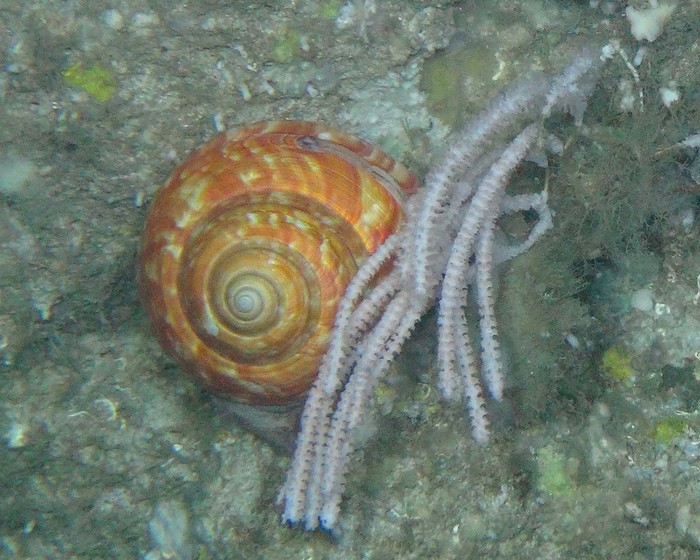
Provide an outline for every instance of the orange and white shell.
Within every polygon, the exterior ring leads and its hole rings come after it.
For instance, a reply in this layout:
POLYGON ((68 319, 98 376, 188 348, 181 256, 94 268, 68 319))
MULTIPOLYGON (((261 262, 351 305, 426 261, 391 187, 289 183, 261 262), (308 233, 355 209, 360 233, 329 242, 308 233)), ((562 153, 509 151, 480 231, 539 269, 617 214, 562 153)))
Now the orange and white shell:
POLYGON ((313 381, 330 337, 339 300, 361 262, 398 228, 404 218, 403 205, 407 196, 417 190, 417 178, 379 149, 325 125, 298 121, 261 122, 222 134, 200 148, 175 170, 166 185, 158 191, 148 213, 143 239, 139 274, 142 297, 150 320, 165 349, 178 360, 184 369, 213 391, 250 404, 286 404, 301 400, 313 381))

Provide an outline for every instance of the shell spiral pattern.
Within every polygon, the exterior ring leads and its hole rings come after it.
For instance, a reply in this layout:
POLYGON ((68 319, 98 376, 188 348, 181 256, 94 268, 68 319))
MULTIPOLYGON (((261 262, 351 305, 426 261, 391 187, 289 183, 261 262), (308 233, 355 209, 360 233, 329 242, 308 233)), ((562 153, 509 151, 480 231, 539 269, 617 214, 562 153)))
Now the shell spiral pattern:
POLYGON ((399 227, 404 217, 403 202, 417 187, 417 178, 386 154, 367 143, 324 125, 299 121, 261 122, 222 134, 200 148, 175 170, 166 185, 158 191, 148 213, 143 239, 139 274, 142 296, 149 319, 166 350, 179 361, 183 368, 211 390, 246 403, 283 405, 301 400, 313 381, 328 342, 339 300, 361 262, 399 227))

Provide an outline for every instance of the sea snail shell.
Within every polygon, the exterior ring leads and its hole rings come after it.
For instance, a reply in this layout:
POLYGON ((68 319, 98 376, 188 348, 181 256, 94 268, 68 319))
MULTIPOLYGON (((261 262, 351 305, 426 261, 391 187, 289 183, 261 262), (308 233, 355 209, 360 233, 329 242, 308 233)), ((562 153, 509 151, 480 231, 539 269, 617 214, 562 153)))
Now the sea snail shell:
POLYGON ((140 260, 140 288, 149 319, 165 349, 180 362, 181 366, 209 389, 244 403, 280 405, 301 401, 314 378, 329 338, 340 297, 361 262, 401 225, 405 198, 417 189, 417 179, 401 165, 374 146, 324 125, 298 121, 260 122, 219 135, 190 156, 157 193, 147 216, 140 260))

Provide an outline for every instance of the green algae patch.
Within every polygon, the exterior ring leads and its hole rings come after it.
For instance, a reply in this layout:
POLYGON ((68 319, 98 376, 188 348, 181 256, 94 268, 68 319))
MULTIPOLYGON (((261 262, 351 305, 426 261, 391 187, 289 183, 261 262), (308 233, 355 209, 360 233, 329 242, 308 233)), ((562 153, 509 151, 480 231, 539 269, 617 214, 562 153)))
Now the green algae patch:
POLYGON ((425 92, 428 107, 431 113, 435 115, 445 124, 452 127, 456 126, 469 101, 467 92, 472 88, 493 87, 493 77, 494 69, 498 66, 495 54, 487 48, 466 48, 461 50, 445 51, 438 53, 425 61, 419 87, 425 92))
POLYGON ((64 70, 62 74, 68 84, 81 89, 100 102, 104 102, 110 99, 116 91, 116 79, 113 73, 108 69, 98 65, 94 65, 86 68, 79 63, 64 70))
POLYGON ((668 417, 657 422, 653 425, 649 432, 650 437, 657 443, 667 445, 685 432, 687 425, 683 420, 675 417, 668 417))
POLYGON ((543 447, 536 453, 537 474, 537 487, 540 492, 545 493, 554 497, 561 497, 567 499, 572 498, 574 494, 574 485, 571 478, 566 460, 561 454, 549 447, 543 447))
POLYGON ((637 374, 631 365, 631 355, 617 346, 613 346, 604 352, 602 359, 602 368, 606 375, 616 381, 623 382, 629 382, 637 374))
POLYGON ((273 59, 277 62, 282 63, 290 62, 300 54, 300 42, 301 36, 299 32, 293 29, 289 29, 276 41, 272 48, 271 54, 273 59))
POLYGON ((341 0, 329 0, 322 3, 318 9, 318 12, 321 18, 328 20, 335 20, 338 16, 342 7, 343 3, 341 0))

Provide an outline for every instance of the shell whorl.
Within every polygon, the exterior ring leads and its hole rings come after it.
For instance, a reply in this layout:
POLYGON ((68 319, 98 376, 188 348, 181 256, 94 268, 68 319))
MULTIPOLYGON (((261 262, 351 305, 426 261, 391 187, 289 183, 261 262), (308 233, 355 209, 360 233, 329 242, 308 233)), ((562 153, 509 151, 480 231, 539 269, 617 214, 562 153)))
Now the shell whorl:
POLYGON ((312 382, 330 336, 339 300, 361 261, 401 225, 404 199, 418 187, 415 177, 383 152, 362 141, 323 125, 299 121, 262 122, 220 135, 192 154, 174 173, 156 195, 147 216, 140 263, 140 285, 147 314, 165 348, 194 376, 212 390, 251 404, 285 404, 300 400, 312 382))

